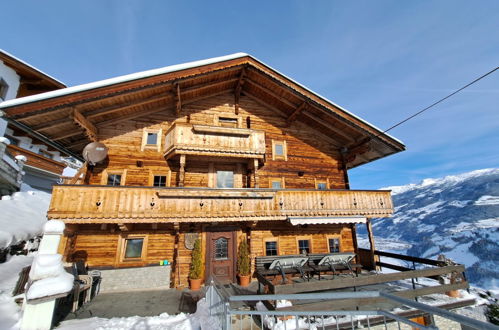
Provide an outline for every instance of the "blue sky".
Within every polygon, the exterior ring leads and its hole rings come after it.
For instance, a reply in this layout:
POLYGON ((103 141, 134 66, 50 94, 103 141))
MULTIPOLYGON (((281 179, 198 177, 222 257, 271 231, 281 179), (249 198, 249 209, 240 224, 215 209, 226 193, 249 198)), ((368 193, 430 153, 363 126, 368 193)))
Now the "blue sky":
MULTIPOLYGON (((6 50, 71 86, 148 69, 238 52, 247 52, 315 91, 379 127, 384 129, 435 101, 499 65, 499 1, 235 1, 48 1, 4 1, 0 14, 1 48, 6 50)), ((499 165, 499 71, 426 113, 389 132, 406 143, 408 151, 373 162, 350 171, 352 189, 377 188, 414 182, 429 177, 435 177, 499 165)))

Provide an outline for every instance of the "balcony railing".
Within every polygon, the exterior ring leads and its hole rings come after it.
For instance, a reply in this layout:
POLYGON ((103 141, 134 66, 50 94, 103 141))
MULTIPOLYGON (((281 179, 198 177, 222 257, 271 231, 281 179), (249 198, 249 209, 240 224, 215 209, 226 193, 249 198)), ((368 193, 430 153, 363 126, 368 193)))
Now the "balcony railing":
POLYGON ((285 220, 295 217, 344 217, 348 216, 375 217, 390 216, 393 212, 390 191, 334 190, 315 190, 287 189, 280 190, 264 189, 224 189, 202 188, 169 188, 114 186, 54 185, 51 204, 48 213, 49 219, 65 219, 66 222, 83 223, 108 222, 113 223, 150 222, 206 222, 274 220, 285 220))
POLYGON ((265 132, 248 129, 198 125, 183 124, 177 123, 167 132, 165 140, 165 157, 168 159, 180 154, 193 155, 219 156, 226 157, 253 158, 263 159, 265 154, 265 132))
POLYGON ((56 174, 61 175, 63 171, 66 166, 64 163, 51 159, 28 150, 24 149, 14 145, 10 145, 6 148, 13 156, 22 155, 26 156, 27 160, 26 165, 45 170, 56 174))

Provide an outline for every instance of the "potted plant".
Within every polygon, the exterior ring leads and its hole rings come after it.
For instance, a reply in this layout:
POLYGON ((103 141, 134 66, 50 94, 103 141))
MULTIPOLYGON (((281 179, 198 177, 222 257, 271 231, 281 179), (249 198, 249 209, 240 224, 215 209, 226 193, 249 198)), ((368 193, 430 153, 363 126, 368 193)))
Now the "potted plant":
POLYGON ((251 270, 249 248, 247 241, 244 238, 239 245, 237 264, 238 275, 239 277, 240 285, 244 287, 249 285, 251 274, 251 270))
POLYGON ((196 239, 194 245, 192 253, 192 257, 190 269, 189 274, 190 290, 199 290, 201 286, 203 271, 202 254, 201 247, 201 243, 200 239, 196 239))

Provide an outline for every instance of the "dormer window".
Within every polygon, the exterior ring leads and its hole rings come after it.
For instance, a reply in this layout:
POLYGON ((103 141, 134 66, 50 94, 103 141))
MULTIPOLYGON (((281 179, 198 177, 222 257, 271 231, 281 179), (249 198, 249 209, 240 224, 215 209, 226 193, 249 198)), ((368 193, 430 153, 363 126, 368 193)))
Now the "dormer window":
POLYGON ((272 140, 272 160, 283 160, 287 161, 287 146, 286 141, 282 141, 272 140))
POLYGON ((144 129, 143 134, 141 150, 144 151, 144 149, 155 149, 159 152, 160 151, 161 143, 161 139, 160 137, 162 133, 161 129, 157 130, 149 129, 144 129))

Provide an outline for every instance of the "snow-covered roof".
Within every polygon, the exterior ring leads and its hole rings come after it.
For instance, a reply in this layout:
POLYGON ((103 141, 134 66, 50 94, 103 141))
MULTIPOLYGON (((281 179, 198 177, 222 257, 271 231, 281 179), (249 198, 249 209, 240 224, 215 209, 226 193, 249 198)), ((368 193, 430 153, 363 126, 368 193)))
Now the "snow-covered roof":
MULTIPOLYGON (((247 53, 240 52, 233 54, 201 60, 168 66, 121 76, 85 84, 75 86, 53 91, 11 100, 0 103, 0 109, 49 99, 108 86, 169 73, 221 62, 244 57, 249 57, 259 62, 293 83, 331 104, 335 107, 374 129, 380 132, 384 132, 381 129, 357 116, 323 96, 320 95, 289 77, 247 53)), ((405 143, 386 133, 382 133, 401 144, 405 143)))
POLYGON ((62 85, 66 86, 66 84, 50 75, 37 68, 22 60, 13 55, 6 51, 2 49, 0 49, 0 53, 2 53, 20 63, 23 65, 24 65, 35 71, 36 71, 40 74, 45 76, 50 79, 62 85))

